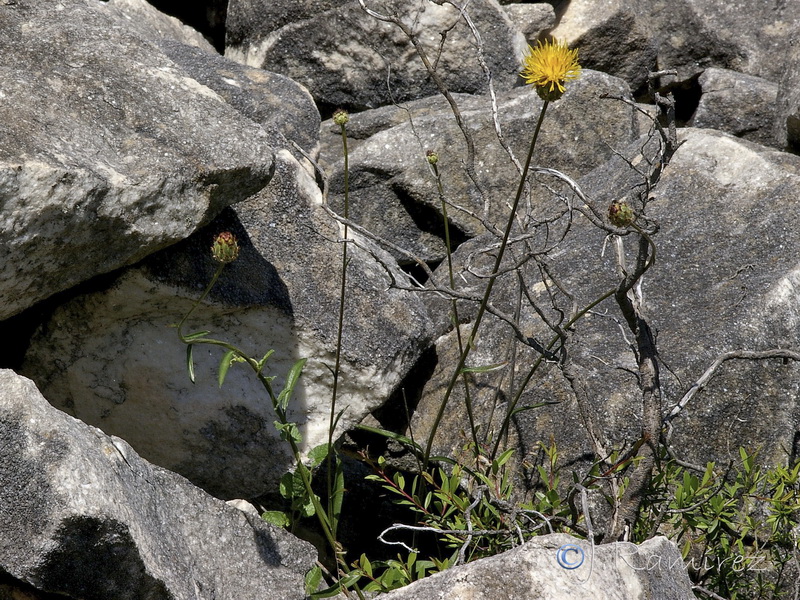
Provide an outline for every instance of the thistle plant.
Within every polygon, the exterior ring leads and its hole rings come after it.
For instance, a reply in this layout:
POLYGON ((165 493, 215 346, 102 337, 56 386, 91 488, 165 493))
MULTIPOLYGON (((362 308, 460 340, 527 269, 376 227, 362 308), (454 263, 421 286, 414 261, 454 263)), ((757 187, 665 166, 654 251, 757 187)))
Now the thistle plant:
MULTIPOLYGON (((513 200, 493 265, 466 344, 459 344, 460 357, 446 390, 433 424, 424 453, 423 468, 427 467, 431 454, 436 432, 458 380, 465 372, 466 363, 471 350, 475 347, 475 342, 491 296, 499 275, 512 230, 516 221, 518 207, 527 183, 531 163, 541 129, 549 104, 560 99, 565 91, 566 81, 577 79, 580 74, 580 67, 577 61, 577 50, 570 50, 564 43, 554 42, 552 43, 540 43, 534 48, 529 47, 529 52, 525 59, 521 75, 543 100, 539 116, 532 134, 529 148, 515 196, 513 200)), ((448 251, 448 260, 452 285, 452 265, 448 251)), ((468 410, 471 414, 469 399, 467 399, 468 410)), ((512 416, 508 413, 507 420, 512 416)), ((480 447, 476 443, 476 450, 480 447)))
MULTIPOLYGON (((375 561, 363 555, 349 566, 336 536, 345 487, 334 435, 339 417, 342 346, 347 302, 349 246, 358 240, 350 237, 348 114, 338 110, 332 118, 341 135, 344 164, 344 212, 339 218, 342 225, 338 320, 327 443, 311 451, 308 467, 299 451, 299 428, 287 418, 286 410, 305 361, 298 362, 287 377, 284 389, 276 394, 266 370, 271 351, 258 360, 202 331, 184 335, 183 326, 217 281, 225 265, 236 259, 239 245, 230 233, 218 235, 211 250, 219 265, 207 289, 178 325, 179 338, 187 345, 187 365, 194 380, 192 348, 199 343, 220 346, 225 352, 219 367, 220 386, 230 366, 241 361, 251 367, 271 399, 280 436, 290 445, 298 468, 280 484, 302 517, 315 516, 337 562, 334 585, 316 598, 367 581, 366 591, 387 591, 438 570, 501 551, 539 533, 557 530, 605 541, 620 539, 642 541, 669 524, 687 552, 705 542, 704 552, 716 556, 732 546, 744 547, 750 538, 767 535, 741 507, 759 494, 772 494, 770 518, 774 536, 769 542, 781 544, 777 562, 797 559, 787 551, 789 542, 796 542, 798 469, 771 475, 767 485, 753 473, 752 461, 744 455, 745 474, 732 482, 710 469, 700 477, 692 475, 673 458, 662 430, 674 413, 663 419, 656 341, 639 290, 643 275, 655 264, 657 224, 646 213, 650 193, 678 145, 671 119, 667 131, 654 119, 653 136, 659 148, 636 169, 644 183, 601 210, 566 174, 532 164, 549 105, 562 99, 571 83, 581 76, 578 51, 555 39, 529 46, 519 75, 543 103, 532 129, 524 163, 520 164, 503 141, 497 116, 493 113, 498 139, 519 171, 519 180, 502 224, 482 222, 497 240, 485 255, 490 266, 478 293, 468 297, 458 291, 448 213, 452 205, 441 172, 452 167, 433 149, 424 154, 439 195, 446 253, 447 284, 435 283, 429 288, 449 298, 458 356, 426 439, 418 442, 401 434, 363 427, 405 445, 419 462, 413 478, 391 468, 383 458, 362 457, 375 469, 371 478, 410 511, 412 524, 393 525, 390 532, 409 531, 410 541, 397 542, 407 553, 396 560, 375 561), (642 403, 642 430, 626 451, 608 447, 596 429, 570 351, 575 328, 599 304, 611 298, 617 305, 620 326, 631 339, 642 403), (546 462, 531 470, 539 482, 527 502, 520 503, 514 489, 513 450, 502 447, 518 412, 544 405, 519 406, 527 387, 545 363, 556 365, 573 394, 597 461, 583 473, 560 474, 555 442, 539 446, 546 462), (573 205, 537 223, 524 210, 523 200, 530 191, 534 174, 546 174, 570 189, 581 213, 615 246, 618 270, 613 285, 581 306, 551 267, 547 253, 555 250, 573 226, 573 205), (518 364, 512 360, 490 365, 469 365, 489 313, 511 327, 517 341, 538 353, 517 373, 518 364), (473 403, 475 385, 472 376, 504 369, 511 374, 504 417, 498 430, 480 429, 473 403), (465 450, 469 464, 433 455, 434 439, 453 396, 461 385, 469 426, 465 450), (549 305, 542 307, 528 296, 534 317, 538 316, 547 334, 539 341, 526 336, 520 326, 526 276, 515 250, 521 247, 524 258, 536 266, 549 305), (596 491, 608 501, 611 516, 607 531, 593 531, 586 492, 596 491), (502 277, 519 278, 515 314, 502 314, 493 304, 502 277), (525 240, 559 222, 566 222, 561 239, 534 252, 525 240), (440 553, 423 557, 415 546, 414 534, 435 535, 440 553), (326 508, 312 489, 312 470, 326 464, 326 508), (478 308, 470 325, 462 330, 458 302, 472 300, 478 308), (729 536, 726 528, 740 528, 741 535, 729 536)), ((475 145, 470 128, 415 33, 401 18, 367 9, 365 0, 358 0, 366 14, 393 24, 405 33, 451 108, 465 143, 464 171, 480 198, 486 200, 475 166, 475 145)), ((727 571, 708 574, 702 582, 737 587, 736 572, 727 571)), ((449 0, 440 0, 458 9, 473 32, 480 56, 482 41, 464 8, 449 0)), ((309 594, 321 580, 319 570, 309 580, 309 594)), ((657 96, 656 105, 669 106, 657 96)))
MULTIPOLYGON (((300 449, 302 438, 298 425, 288 418, 288 410, 294 390, 300 378, 307 359, 300 359, 292 367, 286 376, 283 389, 277 393, 273 387, 274 375, 268 375, 268 361, 275 351, 271 349, 259 359, 252 357, 236 346, 224 341, 209 337, 210 331, 204 330, 185 334, 183 328, 217 283, 225 267, 237 259, 239 254, 239 246, 236 237, 229 232, 225 231, 215 236, 211 249, 211 255, 218 265, 211 279, 203 292, 176 326, 179 338, 187 347, 187 368, 191 381, 195 381, 193 350, 196 345, 215 346, 225 350, 218 367, 218 383, 220 387, 224 384, 228 371, 233 364, 242 363, 250 367, 270 399, 276 418, 274 425, 281 439, 289 445, 295 462, 295 471, 284 476, 281 481, 281 494, 292 502, 292 511, 296 510, 306 517, 316 516, 321 531, 337 563, 338 574, 342 579, 351 571, 341 556, 341 548, 336 539, 336 529, 343 491, 343 484, 336 460, 338 488, 329 483, 328 489, 329 505, 326 511, 312 485, 312 469, 333 454, 332 444, 324 444, 311 450, 308 459, 311 464, 307 467, 300 449)), ((321 581, 321 570, 317 566, 306 576, 307 594, 316 593, 321 581)), ((290 518, 279 511, 272 511, 264 514, 265 519, 279 525, 290 525, 290 518)), ((344 584, 340 578, 330 593, 337 593, 344 584)), ((335 420, 331 420, 331 429, 335 428, 335 420)), ((355 585, 352 576, 348 585, 355 585)), ((361 597, 361 593, 356 586, 355 591, 361 597)))

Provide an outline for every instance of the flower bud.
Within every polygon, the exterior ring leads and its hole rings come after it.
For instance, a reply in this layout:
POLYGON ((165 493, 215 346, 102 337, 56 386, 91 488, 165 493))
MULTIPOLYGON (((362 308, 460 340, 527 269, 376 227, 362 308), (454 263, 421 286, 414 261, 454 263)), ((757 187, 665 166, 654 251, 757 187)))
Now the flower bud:
POLYGON ((426 153, 426 157, 428 162, 432 165, 436 165, 438 162, 438 154, 434 151, 429 149, 426 153))
POLYGON ((238 257, 239 251, 238 243, 235 236, 229 232, 225 231, 218 234, 215 238, 211 249, 214 259, 219 262, 225 264, 232 262, 238 257))
POLYGON ((342 126, 346 124, 349 120, 349 115, 346 110, 341 109, 337 109, 333 114, 333 120, 336 125, 342 126))
POLYGON ((609 221, 616 227, 624 228, 629 226, 635 221, 635 214, 626 201, 614 201, 609 205, 608 213, 609 221))

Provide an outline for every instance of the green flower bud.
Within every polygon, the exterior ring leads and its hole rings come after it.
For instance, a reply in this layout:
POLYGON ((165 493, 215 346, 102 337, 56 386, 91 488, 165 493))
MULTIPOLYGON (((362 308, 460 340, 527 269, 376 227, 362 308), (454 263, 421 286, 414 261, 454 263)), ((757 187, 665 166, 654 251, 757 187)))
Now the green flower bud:
POLYGON ((214 259, 219 262, 225 264, 232 262, 239 256, 239 247, 235 236, 229 232, 225 231, 218 234, 215 238, 211 249, 214 259))
POLYGON ((625 201, 614 201, 609 205, 608 213, 609 221, 616 227, 624 228, 630 226, 634 221, 636 217, 633 211, 625 201))
POLYGON ((434 165, 438 163, 438 154, 434 151, 429 149, 426 153, 426 157, 428 161, 431 165, 434 165))
POLYGON ((344 109, 339 109, 334 112, 333 116, 333 120, 336 125, 342 126, 346 124, 349 120, 349 114, 344 109))

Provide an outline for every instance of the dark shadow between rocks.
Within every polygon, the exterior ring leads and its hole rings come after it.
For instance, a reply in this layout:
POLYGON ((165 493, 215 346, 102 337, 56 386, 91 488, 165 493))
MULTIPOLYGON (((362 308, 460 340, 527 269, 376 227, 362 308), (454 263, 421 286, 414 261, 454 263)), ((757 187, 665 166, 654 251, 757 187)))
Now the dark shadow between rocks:
POLYGON ((113 521, 105 521, 85 516, 75 516, 64 520, 54 535, 55 549, 46 555, 33 576, 43 590, 86 600, 171 600, 173 596, 163 583, 147 573, 142 559, 126 525, 113 521))

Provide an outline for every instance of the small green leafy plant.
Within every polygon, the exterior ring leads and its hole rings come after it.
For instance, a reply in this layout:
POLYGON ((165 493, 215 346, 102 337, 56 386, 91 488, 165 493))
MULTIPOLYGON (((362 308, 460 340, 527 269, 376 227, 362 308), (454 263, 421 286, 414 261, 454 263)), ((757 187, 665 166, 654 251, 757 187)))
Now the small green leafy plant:
POLYGON ((699 595, 709 592, 730 600, 745 600, 791 597, 799 591, 788 576, 790 563, 798 574, 798 535, 800 531, 800 463, 764 469, 756 465, 756 455, 740 447, 739 452, 741 462, 722 471, 711 461, 702 472, 696 472, 671 459, 666 460, 652 480, 634 536, 634 541, 642 541, 657 533, 665 534, 679 544, 699 595), (793 583, 796 588, 790 593, 789 586, 793 583))

